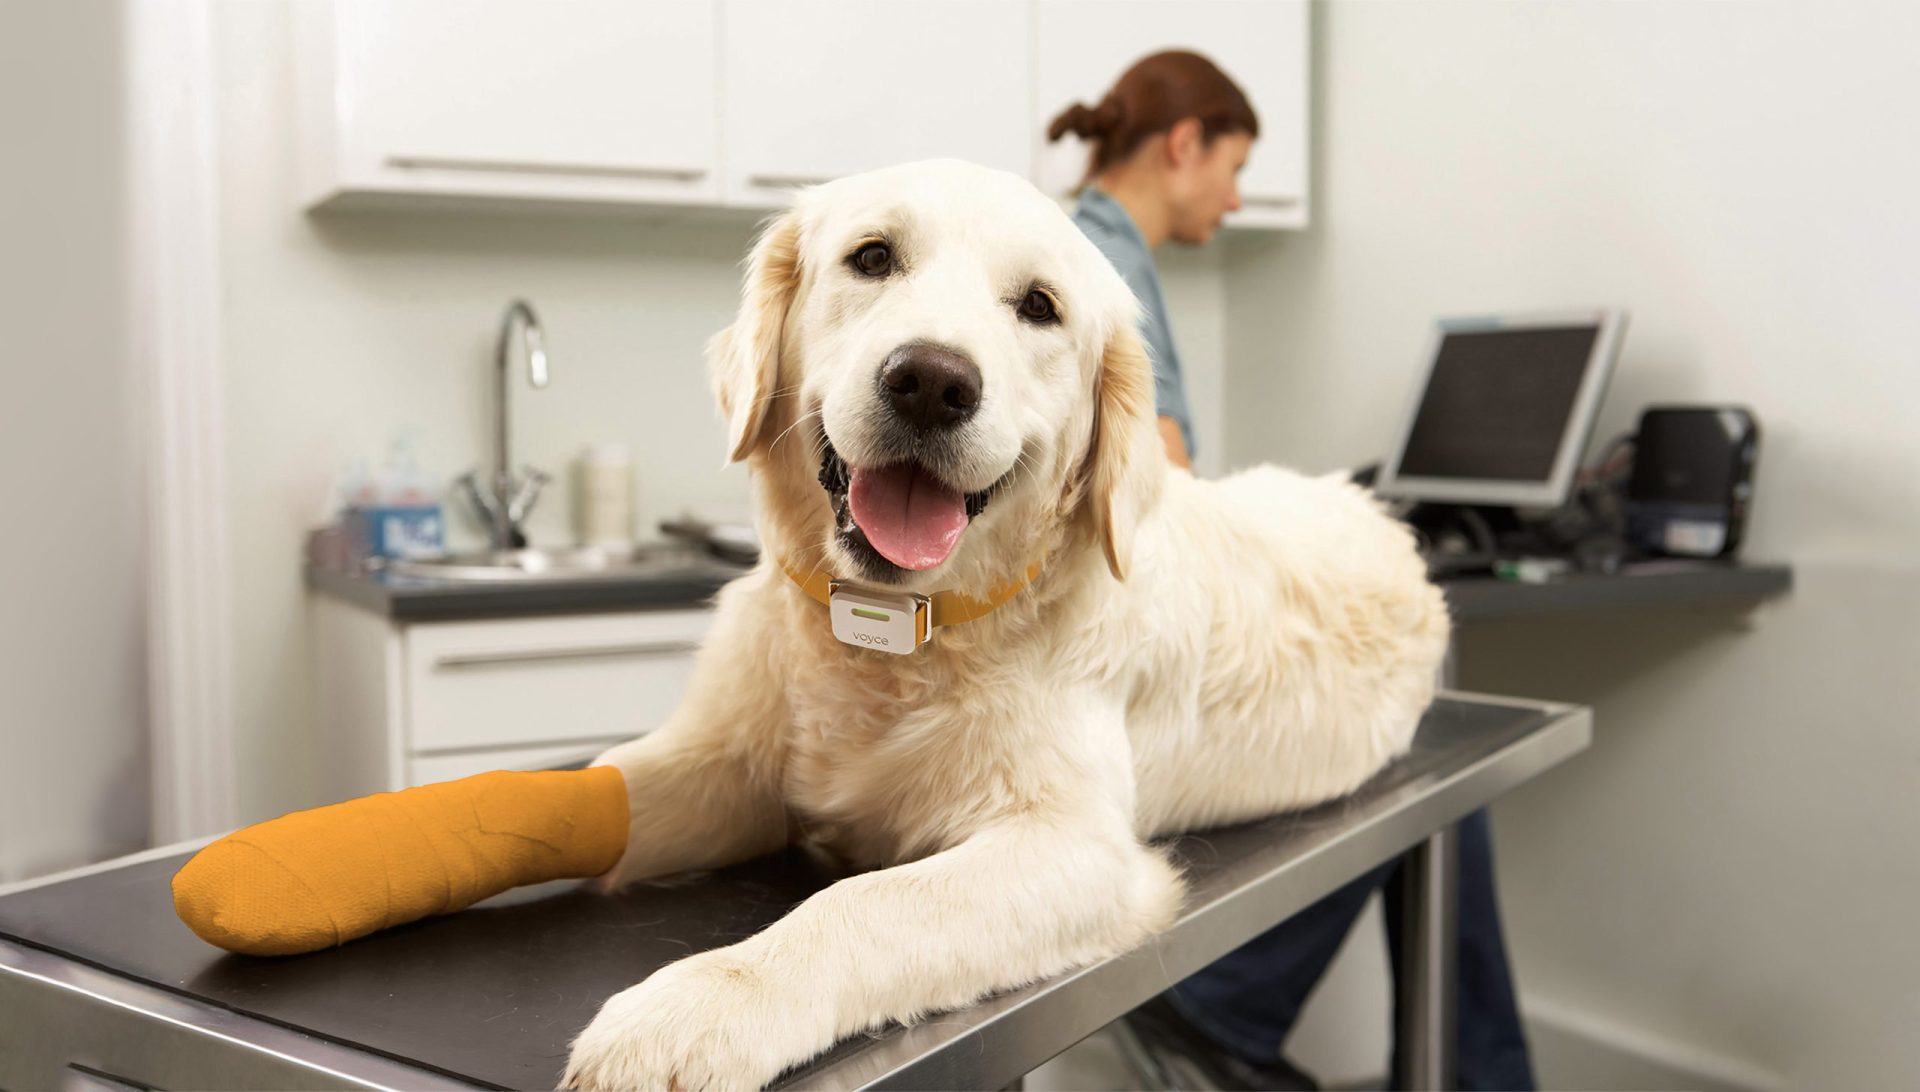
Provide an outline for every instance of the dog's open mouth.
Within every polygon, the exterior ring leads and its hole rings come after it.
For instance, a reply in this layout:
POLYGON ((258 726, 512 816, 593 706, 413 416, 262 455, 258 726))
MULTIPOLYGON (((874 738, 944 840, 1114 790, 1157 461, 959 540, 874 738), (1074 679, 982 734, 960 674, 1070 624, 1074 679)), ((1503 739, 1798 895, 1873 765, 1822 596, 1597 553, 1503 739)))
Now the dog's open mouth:
POLYGON ((838 534, 853 552, 869 563, 870 575, 887 575, 889 570, 922 571, 936 567, 949 558, 972 519, 978 516, 1005 478, 978 492, 962 494, 920 463, 910 460, 874 467, 851 468, 828 443, 818 479, 833 500, 838 534))

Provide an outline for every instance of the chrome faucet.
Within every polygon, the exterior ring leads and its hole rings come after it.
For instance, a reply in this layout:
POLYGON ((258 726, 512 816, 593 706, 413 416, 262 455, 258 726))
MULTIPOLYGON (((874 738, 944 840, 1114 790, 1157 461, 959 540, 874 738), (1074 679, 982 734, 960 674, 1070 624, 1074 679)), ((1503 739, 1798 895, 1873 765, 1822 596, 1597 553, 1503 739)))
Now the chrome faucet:
POLYGON ((530 304, 518 298, 510 303, 503 316, 496 351, 494 456, 490 483, 483 487, 476 478, 477 470, 463 474, 459 481, 488 530, 491 549, 499 551, 524 548, 528 542, 520 527, 550 476, 530 466, 523 468, 525 476, 516 482, 509 462, 508 378, 509 353, 516 318, 521 319, 521 341, 527 357, 530 383, 536 390, 547 386, 549 377, 542 328, 530 304))

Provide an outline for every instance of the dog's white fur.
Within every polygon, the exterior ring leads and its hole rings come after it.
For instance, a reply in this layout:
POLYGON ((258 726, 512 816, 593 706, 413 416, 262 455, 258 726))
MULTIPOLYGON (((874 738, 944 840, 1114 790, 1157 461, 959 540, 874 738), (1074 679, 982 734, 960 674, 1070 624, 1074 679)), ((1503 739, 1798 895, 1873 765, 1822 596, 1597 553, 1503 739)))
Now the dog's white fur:
POLYGON ((1119 276, 1054 203, 1017 176, 944 160, 854 176, 805 191, 754 247, 739 318, 709 350, 733 456, 751 463, 767 560, 724 589, 685 701, 663 727, 601 756, 626 776, 633 818, 627 851, 603 886, 730 864, 798 840, 857 869, 751 940, 678 961, 611 999, 574 1044, 566 1083, 591 1088, 755 1088, 848 1034, 943 1009, 1130 949, 1173 920, 1182 881, 1147 838, 1318 803, 1351 791, 1404 751, 1432 692, 1450 625, 1406 532, 1352 485, 1264 466, 1212 483, 1169 467, 1154 429, 1150 371, 1135 329, 1137 306, 1119 276), (852 574, 818 470, 827 440, 855 467, 883 458, 875 370, 897 345, 928 340, 971 357, 985 383, 962 453, 941 468, 951 485, 971 492, 1014 471, 944 563, 899 585, 982 595, 1039 562, 1039 577, 1006 604, 905 658, 846 646, 831 636, 826 608, 805 596, 772 560, 852 574), (890 240, 899 267, 885 279, 862 277, 845 262, 864 238, 890 240), (1037 326, 1015 308, 1036 281, 1055 291, 1061 323, 1037 326))

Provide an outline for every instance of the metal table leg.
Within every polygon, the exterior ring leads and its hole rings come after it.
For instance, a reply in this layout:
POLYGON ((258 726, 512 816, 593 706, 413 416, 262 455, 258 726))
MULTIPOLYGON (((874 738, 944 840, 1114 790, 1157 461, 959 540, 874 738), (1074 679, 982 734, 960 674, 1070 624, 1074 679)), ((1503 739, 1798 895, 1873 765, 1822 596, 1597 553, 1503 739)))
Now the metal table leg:
POLYGON ((1457 1031, 1458 985, 1457 980, 1458 828, 1449 826, 1406 853, 1402 859, 1404 891, 1402 965, 1397 979, 1396 1040, 1400 1045, 1394 1088, 1413 1090, 1446 1090, 1453 1085, 1457 1031))
MULTIPOLYGON (((1396 1069, 1393 1087, 1407 1090, 1444 1090, 1453 1087, 1458 1015, 1457 957, 1458 945, 1458 830, 1450 825, 1402 855, 1404 902, 1401 921, 1405 950, 1396 982, 1396 1069)), ((1456 634, 1437 669, 1436 685, 1447 690, 1457 686, 1459 669, 1456 634)))

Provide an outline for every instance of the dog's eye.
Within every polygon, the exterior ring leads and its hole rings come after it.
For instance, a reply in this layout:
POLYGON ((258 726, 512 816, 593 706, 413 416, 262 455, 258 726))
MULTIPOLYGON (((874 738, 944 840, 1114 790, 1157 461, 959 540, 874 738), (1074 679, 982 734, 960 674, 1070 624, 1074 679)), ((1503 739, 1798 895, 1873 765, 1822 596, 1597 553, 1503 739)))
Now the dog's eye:
POLYGON ((883 242, 876 241, 867 243, 854 252, 848 259, 849 264, 862 275, 876 278, 885 276, 891 271, 893 263, 892 253, 889 245, 883 242))
POLYGON ((1021 301, 1018 309, 1021 317, 1037 324, 1050 324, 1056 322, 1058 318, 1052 299, 1045 293, 1038 289, 1031 289, 1021 301))

